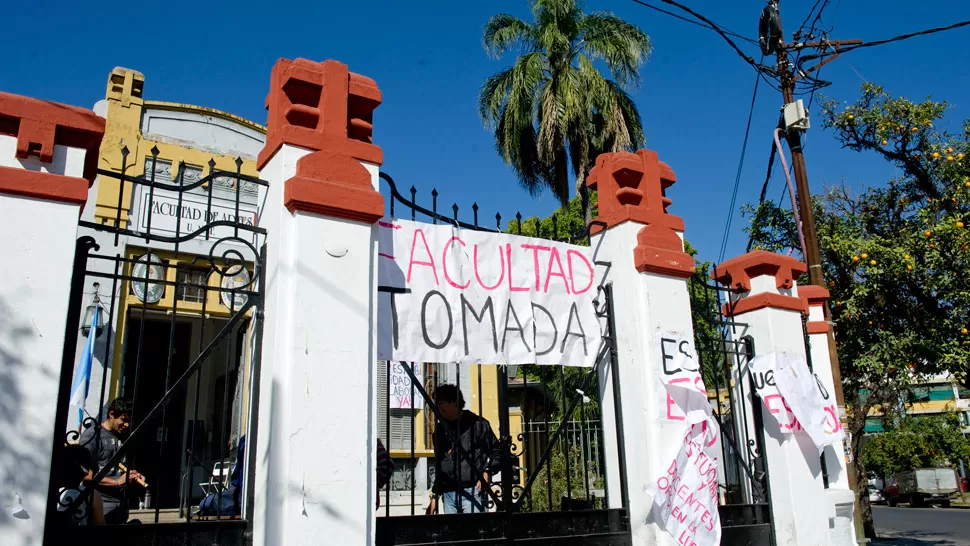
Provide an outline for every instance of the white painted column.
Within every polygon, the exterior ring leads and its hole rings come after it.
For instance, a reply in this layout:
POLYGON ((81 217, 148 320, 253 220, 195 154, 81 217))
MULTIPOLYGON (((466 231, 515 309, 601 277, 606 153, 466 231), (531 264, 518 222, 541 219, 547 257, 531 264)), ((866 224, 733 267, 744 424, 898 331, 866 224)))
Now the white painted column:
MULTIPOLYGON (((844 442, 826 446, 823 454, 828 481, 828 487, 825 492, 829 501, 830 543, 839 546, 856 544, 854 520, 855 499, 848 480, 846 451, 844 442)), ((826 409, 831 426, 841 426, 841 419, 835 399, 835 387, 831 369, 831 362, 828 347, 828 333, 831 326, 825 321, 823 307, 828 301, 830 292, 821 287, 810 285, 799 287, 799 295, 807 303, 809 312, 807 327, 810 347, 810 356, 814 372, 824 390, 823 396, 828 395, 826 399, 826 409)))
POLYGON ((87 194, 89 180, 84 178, 86 157, 95 154, 105 126, 91 111, 0 92, 0 115, 19 119, 18 135, 0 134, 0 306, 0 435, 0 544, 7 546, 41 545, 43 539, 52 461, 52 446, 65 441, 62 427, 55 431, 56 412, 79 215, 87 194), (54 135, 61 129, 74 129, 89 136, 91 149, 61 144, 54 135))
MULTIPOLYGON (((753 337, 755 354, 788 353, 805 358, 806 353, 802 321, 805 304, 798 296, 795 278, 806 271, 805 265, 790 257, 760 251, 756 251, 723 263, 718 268, 718 281, 740 291, 733 299, 735 320, 747 326, 743 333, 753 337)), ((778 424, 762 405, 765 440, 764 458, 767 469, 775 537, 777 546, 809 546, 829 544, 829 501, 824 490, 820 458, 816 447, 804 431, 788 434, 781 431, 778 424)))
POLYGON ((321 117, 343 118, 346 132, 349 75, 344 64, 279 61, 273 71, 267 146, 260 158, 261 175, 269 184, 260 224, 267 229, 265 312, 258 420, 253 541, 256 546, 337 544, 349 546, 371 545, 374 541, 376 478, 376 425, 372 402, 376 385, 376 229, 372 224, 383 214, 383 202, 377 190, 380 150, 371 144, 370 154, 350 155, 347 133, 318 132, 287 125, 288 96, 282 91, 305 85, 324 87, 319 104, 308 105, 321 117), (326 109, 343 105, 343 114, 326 109), (359 155, 374 159, 361 162, 359 155))
MULTIPOLYGON (((683 221, 666 213, 667 201, 660 190, 674 183, 674 173, 658 159, 655 152, 642 150, 636 154, 622 153, 600 155, 589 179, 590 186, 598 190, 598 220, 607 226, 592 236, 591 241, 601 285, 612 285, 615 332, 625 453, 625 466, 629 496, 629 511, 633 542, 637 545, 675 545, 675 539, 648 519, 653 499, 646 492, 647 484, 663 475, 683 440, 686 426, 682 423, 662 423, 657 408, 666 401, 657 399, 657 386, 662 367, 654 341, 657 331, 678 332, 693 341, 693 329, 687 281, 694 269, 693 259, 682 250, 683 221)), ((612 509, 622 507, 617 436, 616 401, 609 361, 600 365, 599 382, 609 505, 612 509)))

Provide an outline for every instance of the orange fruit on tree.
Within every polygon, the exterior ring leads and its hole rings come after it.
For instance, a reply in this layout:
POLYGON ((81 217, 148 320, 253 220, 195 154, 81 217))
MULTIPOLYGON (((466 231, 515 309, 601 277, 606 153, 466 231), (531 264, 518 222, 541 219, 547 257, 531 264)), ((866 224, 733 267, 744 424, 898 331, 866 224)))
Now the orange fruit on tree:
POLYGON ((948 154, 952 154, 953 152, 953 151, 952 147, 948 147, 946 150, 946 151, 948 154))
POLYGON ((946 159, 949 162, 951 162, 955 160, 954 156, 950 155, 948 155, 946 159))
POLYGON ((848 116, 849 121, 850 120, 854 120, 854 115, 850 114, 848 116))
POLYGON ((934 159, 938 159, 940 157, 940 153, 938 152, 934 152, 933 151, 932 156, 934 159))
POLYGON ((912 129, 912 133, 913 131, 914 133, 918 131, 918 128, 917 127, 913 127, 912 129))
POLYGON ((886 146, 888 143, 888 141, 884 139, 881 144, 884 146, 886 146))
POLYGON ((853 262, 858 262, 860 258, 858 257, 860 256, 853 256, 852 259, 853 262))
POLYGON ((866 253, 862 253, 861 256, 862 259, 866 259, 868 258, 868 254, 866 253))
POLYGON ((906 266, 907 271, 911 271, 913 270, 913 266, 908 264, 906 266))
POLYGON ((956 157, 958 158, 956 159, 962 159, 964 158, 964 154, 962 153, 958 153, 956 157))
POLYGON ((968 334, 968 329, 966 328, 962 328, 961 330, 961 334, 966 335, 968 334))
POLYGON ((929 246, 930 249, 935 249, 935 244, 932 244, 932 242, 929 246))
POLYGON ((904 259, 908 260, 909 258, 910 260, 910 256, 907 252, 907 254, 904 254, 904 259))
POLYGON ((932 235, 931 231, 928 230, 924 232, 924 236, 929 237, 932 235))
POLYGON ((964 223, 961 221, 957 221, 956 223, 956 227, 958 228, 962 228, 964 227, 964 223))
POLYGON ((870 264, 871 266, 875 266, 877 263, 877 261, 873 259, 874 260, 870 260, 870 264))

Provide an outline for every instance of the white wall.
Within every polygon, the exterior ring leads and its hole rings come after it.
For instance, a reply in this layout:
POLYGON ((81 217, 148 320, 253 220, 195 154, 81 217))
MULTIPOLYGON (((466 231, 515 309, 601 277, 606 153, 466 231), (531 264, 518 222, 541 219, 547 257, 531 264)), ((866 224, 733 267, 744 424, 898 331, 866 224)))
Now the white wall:
MULTIPOLYGON (((0 545, 13 546, 41 544, 49 484, 52 430, 55 414, 75 244, 75 233, 79 212, 78 205, 0 194, 0 348, 0 421, 4 425, 0 430, 0 545)), ((14 137, 0 136, 0 165, 78 177, 83 171, 84 150, 55 145, 53 163, 43 165, 35 158, 20 160, 13 157, 16 141, 14 137)))

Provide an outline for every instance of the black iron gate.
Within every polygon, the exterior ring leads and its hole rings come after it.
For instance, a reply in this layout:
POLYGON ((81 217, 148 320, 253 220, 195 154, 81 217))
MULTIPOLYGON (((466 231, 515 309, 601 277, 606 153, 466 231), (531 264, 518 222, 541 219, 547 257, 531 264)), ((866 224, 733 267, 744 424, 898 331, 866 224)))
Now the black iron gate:
POLYGON ((689 281, 696 350, 710 401, 721 430, 721 457, 719 507, 722 529, 722 544, 744 544, 754 546, 772 546, 774 542, 769 486, 765 459, 761 401, 757 398, 748 365, 758 350, 755 341, 747 332, 747 325, 736 321, 726 311, 725 303, 730 301, 728 290, 708 283, 696 276, 689 281))
POLYGON ((121 172, 99 170, 100 191, 94 220, 80 221, 55 422, 52 469, 44 543, 185 544, 244 544, 252 514, 252 480, 255 446, 262 322, 265 229, 257 226, 258 205, 267 183, 241 173, 242 159, 236 159, 234 171, 216 169, 212 159, 206 167, 173 162, 160 156, 157 146, 144 157, 134 157, 123 147, 121 172), (79 405, 76 384, 87 368, 92 379, 85 403, 79 405), (105 200, 107 188, 117 188, 117 195, 105 200), (108 524, 97 526, 103 511, 108 524), (129 522, 160 525, 123 525, 129 522), (145 173, 130 177, 128 171, 145 173))
MULTIPOLYGON (((623 546, 631 543, 625 477, 619 492, 607 489, 605 445, 599 401, 599 378, 612 380, 616 398, 620 397, 611 311, 613 302, 610 286, 601 286, 597 300, 597 309, 605 334, 593 369, 554 366, 464 366, 429 363, 379 362, 379 436, 387 445, 397 467, 379 495, 381 503, 377 525, 377 544, 403 546, 473 542, 477 544, 578 544, 623 546), (480 490, 480 500, 467 509, 456 502, 454 514, 432 515, 443 511, 440 498, 432 505, 436 455, 450 449, 457 453, 457 461, 473 460, 456 440, 462 432, 445 426, 433 398, 440 387, 447 384, 457 386, 477 414, 497 420, 497 460, 492 469, 474 468, 475 475, 487 475, 489 480, 480 490), (409 376, 411 406, 404 410, 390 408, 391 376, 409 376)), ((495 229, 479 225, 477 204, 472 206, 473 222, 459 221, 458 206, 452 204, 450 217, 438 213, 438 191, 431 191, 431 209, 416 204, 417 188, 410 188, 411 200, 401 196, 392 178, 382 172, 391 217, 404 206, 411 219, 451 224, 462 228, 494 232, 501 230, 501 215, 495 214, 495 229)), ((571 225, 554 217, 548 222, 524 222, 518 214, 510 225, 514 233, 581 244, 589 240, 586 225, 571 225)), ((620 476, 624 476, 623 431, 619 426, 616 432, 620 476)))

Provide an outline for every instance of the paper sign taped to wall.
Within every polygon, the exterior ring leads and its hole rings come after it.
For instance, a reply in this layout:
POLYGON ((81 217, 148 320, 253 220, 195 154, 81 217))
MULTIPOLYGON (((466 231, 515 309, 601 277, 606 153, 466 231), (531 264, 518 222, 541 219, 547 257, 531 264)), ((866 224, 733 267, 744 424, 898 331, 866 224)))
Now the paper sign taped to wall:
POLYGON ((410 363, 404 362, 390 362, 390 375, 388 384, 389 409, 414 409, 423 407, 420 391, 418 390, 419 384, 412 385, 411 377, 405 367, 413 370, 414 377, 420 382, 423 375, 421 362, 410 363), (419 400, 417 406, 415 400, 419 400))
POLYGON ((378 353, 380 360, 504 364, 559 364, 571 366, 593 366, 602 338, 593 303, 597 290, 591 249, 548 240, 386 218, 378 222, 378 353))
POLYGON ((843 440, 844 434, 834 401, 817 376, 810 371, 806 360, 803 356, 787 353, 770 353, 757 356, 750 362, 749 369, 753 379, 756 392, 783 432, 792 434, 802 430, 810 437, 820 453, 827 446, 843 440))
POLYGON ((653 499, 649 518, 673 537, 679 545, 716 546, 720 544, 721 530, 718 507, 718 425, 712 417, 688 427, 676 456, 667 466, 664 474, 649 483, 647 491, 653 499))
POLYGON ((658 403, 658 416, 661 421, 684 421, 690 424, 699 423, 706 420, 712 414, 712 408, 707 396, 707 390, 702 377, 700 362, 694 349, 692 336, 683 333, 671 332, 657 332, 654 339, 655 354, 661 365, 661 373, 657 374, 658 380, 658 390, 655 397, 658 403))

